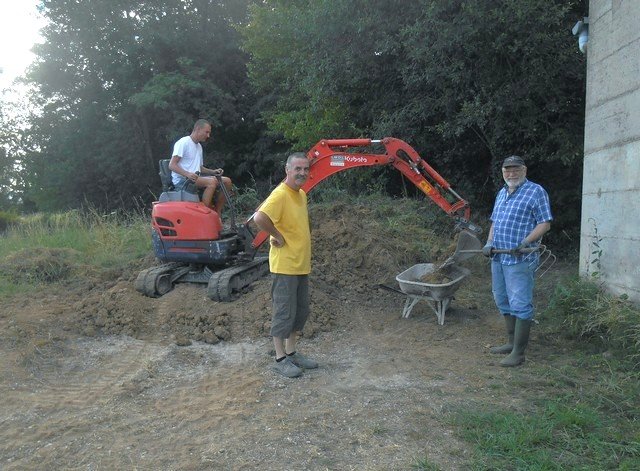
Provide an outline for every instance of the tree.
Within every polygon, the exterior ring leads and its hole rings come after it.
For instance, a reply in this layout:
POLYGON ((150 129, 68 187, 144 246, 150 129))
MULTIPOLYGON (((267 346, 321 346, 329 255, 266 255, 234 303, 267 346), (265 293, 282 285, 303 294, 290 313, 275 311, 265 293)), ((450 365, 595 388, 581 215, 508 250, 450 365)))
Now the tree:
POLYGON ((499 163, 507 154, 520 153, 526 158, 532 177, 539 177, 552 194, 572 208, 565 227, 576 228, 579 217, 579 186, 566 187, 567 180, 580 182, 583 133, 584 60, 571 37, 570 25, 586 11, 586 1, 504 0, 489 2, 483 0, 421 1, 307 1, 265 0, 251 7, 251 20, 243 30, 244 47, 251 57, 249 68, 252 83, 263 93, 272 92, 263 112, 270 129, 285 136, 293 144, 305 147, 322 137, 395 136, 407 140, 469 199, 475 207, 487 213, 500 182, 499 163))
POLYGON ((24 156, 21 147, 24 132, 23 130, 26 126, 24 113, 25 107, 16 96, 13 89, 2 90, 0 97, 0 211, 17 211, 31 205, 24 200, 24 183, 21 170, 24 165, 24 156))
POLYGON ((43 31, 44 43, 35 48, 37 58, 27 77, 37 90, 32 99, 40 114, 33 117, 25 171, 31 184, 28 192, 41 209, 72 207, 85 202, 104 208, 128 206, 137 198, 151 199, 158 190, 157 160, 170 157, 172 142, 190 132, 194 120, 203 116, 214 123, 214 141, 206 153, 218 157, 217 165, 234 164, 229 156, 247 152, 261 127, 246 119, 253 105, 245 70, 246 56, 238 47, 234 25, 246 18, 247 0, 220 2, 212 0, 160 0, 153 2, 134 0, 43 0, 43 14, 49 22, 43 31))

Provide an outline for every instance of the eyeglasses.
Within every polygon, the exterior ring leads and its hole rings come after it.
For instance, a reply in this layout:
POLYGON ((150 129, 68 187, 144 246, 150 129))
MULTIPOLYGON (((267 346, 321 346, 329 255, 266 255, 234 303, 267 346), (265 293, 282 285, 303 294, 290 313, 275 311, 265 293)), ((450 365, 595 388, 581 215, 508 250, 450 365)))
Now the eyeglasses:
POLYGON ((506 168, 502 168, 503 173, 519 173, 523 171, 524 171, 525 167, 508 167, 506 168))

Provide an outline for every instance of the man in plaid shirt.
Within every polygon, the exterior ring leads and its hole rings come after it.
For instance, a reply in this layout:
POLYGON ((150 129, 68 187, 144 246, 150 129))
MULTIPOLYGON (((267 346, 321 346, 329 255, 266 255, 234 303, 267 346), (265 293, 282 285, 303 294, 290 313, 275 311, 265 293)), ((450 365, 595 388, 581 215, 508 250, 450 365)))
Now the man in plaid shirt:
POLYGON ((505 321, 508 338, 506 345, 490 348, 492 353, 510 354, 500 362, 501 366, 510 367, 522 364, 525 360, 524 352, 528 343, 530 328, 534 317, 533 302, 534 275, 539 262, 538 251, 528 252, 522 249, 538 246, 542 237, 549 230, 552 217, 548 195, 542 186, 527 180, 525 162, 521 157, 513 155, 503 161, 502 170, 505 186, 498 192, 491 217, 492 222, 483 254, 491 258, 492 280, 492 290, 495 302, 505 321), (509 254, 492 254, 492 248, 511 250, 509 254))

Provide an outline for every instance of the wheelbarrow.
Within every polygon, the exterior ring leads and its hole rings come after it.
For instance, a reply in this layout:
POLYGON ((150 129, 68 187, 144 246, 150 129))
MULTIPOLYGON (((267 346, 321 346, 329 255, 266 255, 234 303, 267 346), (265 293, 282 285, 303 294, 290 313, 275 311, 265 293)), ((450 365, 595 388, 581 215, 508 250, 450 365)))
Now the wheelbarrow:
POLYGON ((439 326, 444 324, 445 314, 455 293, 464 279, 472 272, 468 269, 460 266, 450 264, 440 269, 436 264, 428 263, 417 264, 397 275, 396 280, 399 284, 401 292, 407 295, 402 314, 402 318, 409 318, 411 312, 415 305, 421 300, 427 301, 436 314, 439 326), (426 276, 437 271, 451 281, 444 283, 430 283, 423 281, 426 276))

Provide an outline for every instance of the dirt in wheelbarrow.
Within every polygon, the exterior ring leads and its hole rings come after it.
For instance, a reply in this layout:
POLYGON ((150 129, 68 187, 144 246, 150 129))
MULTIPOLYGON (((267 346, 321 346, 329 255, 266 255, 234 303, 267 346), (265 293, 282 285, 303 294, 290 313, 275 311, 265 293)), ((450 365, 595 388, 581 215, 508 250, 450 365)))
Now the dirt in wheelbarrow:
MULTIPOLYGON (((180 285, 162 298, 149 299, 136 292, 132 286, 138 271, 155 263, 152 257, 136 261, 127 270, 112 272, 85 271, 82 276, 43 286, 29 295, 6 299, 0 317, 0 417, 0 469, 282 470, 405 470, 424 459, 445 470, 467 469, 470 447, 458 437, 450 419, 452 411, 473 404, 518 404, 512 388, 527 372, 526 366, 515 371, 502 369, 487 348, 502 340, 502 327, 491 300, 487 262, 477 257, 466 264, 473 272, 456 293, 441 327, 428 301, 418 303, 408 319, 401 318, 405 295, 378 288, 382 284, 397 289, 395 275, 415 264, 445 259, 452 237, 415 218, 403 226, 392 223, 394 218, 403 220, 404 203, 396 203, 391 210, 362 205, 337 204, 312 207, 313 240, 312 313, 298 349, 319 362, 320 368, 306 371, 301 378, 287 379, 272 372, 273 354, 270 336, 269 278, 262 279, 233 303, 216 303, 208 299, 202 286, 180 285)), ((527 365, 536 364, 542 356, 534 331, 527 365)), ((552 285, 558 269, 541 282, 552 285)))

